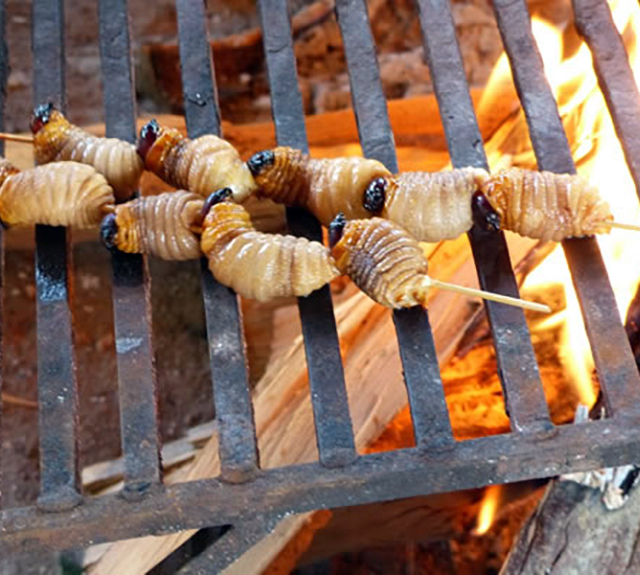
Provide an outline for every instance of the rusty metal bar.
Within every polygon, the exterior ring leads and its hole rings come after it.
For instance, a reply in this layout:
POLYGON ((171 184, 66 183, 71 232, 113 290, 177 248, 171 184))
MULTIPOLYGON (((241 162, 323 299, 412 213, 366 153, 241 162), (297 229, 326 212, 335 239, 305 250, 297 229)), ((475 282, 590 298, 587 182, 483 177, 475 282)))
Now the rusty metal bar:
MULTIPOLYGON (((326 286, 307 297, 298 299, 298 304, 303 333, 320 461, 327 466, 341 466, 352 462, 356 456, 352 425, 349 411, 335 320, 329 287, 326 286)), ((259 8, 271 95, 272 111, 279 145, 295 147, 308 153, 308 146, 301 95, 298 83, 291 31, 290 19, 286 0, 260 0, 259 8)), ((288 209, 287 220, 292 233, 322 242, 321 228, 317 221, 303 211, 288 209)))
MULTIPOLYGON (((57 510, 74 506, 80 502, 77 439, 77 390, 70 297, 68 288, 72 266, 71 250, 67 246, 67 231, 63 228, 36 226, 36 258, 38 387, 40 460, 40 493, 38 504, 42 509, 57 510)), ((51 102, 65 110, 64 21, 63 0, 33 0, 32 42, 34 61, 34 100, 36 104, 51 102)))
MULTIPOLYGON (((5 38, 6 28, 6 4, 5 0, 0 0, 0 130, 4 131, 5 121, 4 122, 7 80, 9 73, 9 63, 7 46, 5 38)), ((2 445, 3 429, 3 408, 2 401, 3 379, 4 353, 3 337, 4 303, 5 259, 4 228, 0 225, 0 446, 2 445)), ((2 456, 0 448, 0 510, 2 507, 2 456)), ((5 155, 5 147, 4 142, 0 142, 0 155, 5 155)))
MULTIPOLYGON (((221 465, 221 478, 231 482, 240 482, 248 480, 258 472, 258 457, 253 410, 249 387, 242 322, 237 297, 232 290, 218 283, 209 272, 206 259, 202 259, 202 277, 211 368, 214 391, 214 401, 219 432, 219 445, 221 465)), ((220 134, 220 115, 217 99, 211 52, 206 29, 206 16, 204 2, 196 0, 176 0, 184 101, 187 126, 190 138, 208 134, 220 134)))
POLYGON ((1 513, 0 555, 10 552, 70 548, 98 540, 105 541, 198 528, 211 525, 237 524, 264 514, 272 515, 362 504, 416 496, 473 488, 493 483, 512 482, 604 467, 614 467, 638 460, 640 445, 640 418, 626 420, 606 419, 579 425, 558 426, 550 432, 535 434, 524 433, 499 435, 461 442, 456 445, 454 460, 418 447, 362 456, 347 468, 331 468, 315 463, 270 470, 253 481, 231 487, 219 478, 168 485, 138 501, 128 502, 115 495, 102 496, 72 510, 55 514, 38 512, 34 507, 5 510, 1 513), (105 517, 126 517, 126 521, 105 521, 105 517))
MULTIPOLYGON (((124 458, 125 494, 130 497, 140 496, 151 486, 161 481, 160 446, 158 423, 158 403, 151 330, 150 280, 145 256, 124 253, 117 251, 112 256, 113 280, 113 294, 120 408, 121 436, 124 458)), ((127 0, 100 0, 98 6, 100 51, 103 80, 103 91, 106 120, 106 136, 133 142, 136 138, 135 86, 132 70, 127 0)))
MULTIPOLYGON (((361 145, 365 156, 381 161, 392 172, 398 171, 395 143, 381 82, 378 63, 366 5, 363 0, 337 0, 336 12, 342 35, 348 66, 352 97, 361 145)), ((432 445, 451 444, 453 440, 449 416, 445 400, 436 352, 427 311, 419 308, 394 312, 393 316, 397 334, 412 418, 415 440, 417 444, 426 443, 432 445)))
MULTIPOLYGON (((623 328, 599 248, 594 238, 564 240, 563 246, 582 311, 595 363, 609 416, 635 414, 640 410, 640 379, 627 337, 623 328)), ((494 0, 494 8, 520 100, 525 112, 539 169, 559 173, 575 173, 576 169, 553 95, 544 73, 542 60, 532 33, 529 13, 525 0, 494 0)))
MULTIPOLYGON (((418 0, 419 14, 425 52, 429 66, 451 157, 454 167, 474 166, 489 169, 464 70, 449 0, 418 0)), ((486 300, 485 305, 489 318, 498 367, 512 430, 517 431, 529 431, 549 428, 551 424, 529 331, 522 310, 486 300)), ((481 287, 488 291, 519 297, 518 287, 511 268, 507 244, 502 235, 482 230, 475 225, 469 235, 481 287)))
POLYGON ((180 575, 190 575, 219 574, 229 567, 252 547, 271 533, 277 522, 277 518, 269 516, 259 516, 253 519, 246 520, 233 527, 202 552, 176 572, 180 575))
POLYGON ((592 53, 595 70, 618 136, 639 197, 640 197, 640 95, 623 41, 614 23, 608 3, 604 0, 573 0, 576 27, 587 43, 592 53))

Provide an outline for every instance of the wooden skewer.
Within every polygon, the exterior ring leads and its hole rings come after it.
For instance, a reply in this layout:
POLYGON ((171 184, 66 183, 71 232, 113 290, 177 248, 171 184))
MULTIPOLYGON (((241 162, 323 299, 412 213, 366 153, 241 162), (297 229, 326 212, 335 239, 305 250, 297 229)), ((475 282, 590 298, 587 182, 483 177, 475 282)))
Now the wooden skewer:
POLYGON ((427 286, 452 291, 466 295, 499 302, 504 304, 544 313, 551 313, 551 308, 546 305, 532 302, 512 297, 485 291, 439 281, 427 276, 426 280, 427 286))
POLYGON ((640 232, 640 225, 631 224, 623 223, 612 221, 603 221, 598 225, 605 227, 611 228, 628 230, 640 232))
POLYGON ((0 133, 0 140, 12 141, 22 143, 28 143, 33 144, 33 137, 7 133, 0 133))

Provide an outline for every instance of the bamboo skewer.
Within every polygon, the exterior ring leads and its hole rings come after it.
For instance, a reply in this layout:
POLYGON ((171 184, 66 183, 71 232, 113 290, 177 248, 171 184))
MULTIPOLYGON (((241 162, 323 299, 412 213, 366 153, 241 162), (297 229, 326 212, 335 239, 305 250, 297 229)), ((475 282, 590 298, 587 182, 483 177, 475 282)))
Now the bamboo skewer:
POLYGON ((640 232, 640 225, 631 224, 612 221, 602 221, 599 225, 610 228, 628 230, 640 232))
POLYGON ((15 134, 5 133, 0 133, 0 140, 10 141, 22 143, 27 143, 32 144, 34 139, 32 136, 27 136, 15 134))
POLYGON ((530 310, 545 313, 551 313, 551 308, 546 305, 532 302, 512 297, 458 285, 439 281, 427 276, 425 276, 425 284, 429 287, 433 287, 463 294, 472 297, 476 297, 530 310))

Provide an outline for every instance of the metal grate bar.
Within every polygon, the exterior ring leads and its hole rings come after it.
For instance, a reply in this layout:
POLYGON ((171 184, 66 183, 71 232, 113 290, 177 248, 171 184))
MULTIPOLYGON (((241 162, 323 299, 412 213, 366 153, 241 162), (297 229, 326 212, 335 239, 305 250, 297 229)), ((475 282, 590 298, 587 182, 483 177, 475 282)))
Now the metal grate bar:
MULTIPOLYGON (((258 471, 258 457, 254 420, 248 379, 242 321, 238 305, 238 299, 232 290, 216 282, 208 269, 206 259, 202 259, 202 277, 211 369, 214 389, 214 400, 219 432, 219 444, 222 478, 231 482, 241 482, 251 478, 258 471)), ((176 0, 184 99, 187 127, 190 137, 197 137, 209 133, 220 134, 220 115, 217 100, 212 58, 206 28, 206 16, 204 2, 191 0, 176 0)))
MULTIPOLYGON (((2 506, 2 460, 1 449, 3 433, 3 417, 2 413, 3 409, 2 401, 4 353, 3 338, 4 302, 5 260, 4 229, 0 224, 0 509, 2 506)), ((0 130, 4 131, 4 115, 6 96, 6 89, 9 72, 9 65, 7 45, 5 40, 6 26, 6 4, 5 0, 0 0, 0 130)), ((0 142, 0 155, 5 155, 5 150, 4 142, 0 142)))
MULTIPOLYGON (((117 252, 112 255, 115 338, 117 355, 122 445, 124 456, 125 493, 129 496, 138 496, 152 485, 161 481, 160 444, 158 425, 157 390, 154 365, 151 329, 150 283, 147 264, 143 256, 117 252)), ((134 81, 132 72, 127 0, 100 0, 98 6, 101 60, 107 136, 133 142, 136 138, 136 118, 134 81)))
MULTIPOLYGON (((361 145, 365 156, 380 160, 392 172, 398 172, 395 144, 381 83, 379 69, 365 0, 337 0, 336 12, 342 35, 348 66, 352 97, 361 145)), ((427 311, 419 308, 394 312, 393 316, 397 334, 409 400, 416 443, 443 444, 454 442, 439 369, 439 366, 427 311)))
POLYGON ((575 23, 580 33, 585 39, 592 53, 595 70, 626 159, 636 187, 636 192, 640 198, 640 94, 628 58, 623 41, 614 23, 610 8, 605 0, 572 0, 575 14, 575 23))
MULTIPOLYGON (((598 245, 595 239, 573 239, 562 242, 581 307, 595 362, 609 415, 637 413, 640 408, 640 379, 627 337, 620 321, 618 311, 598 245)), ((525 0, 495 0, 494 5, 499 27, 510 62, 517 90, 526 115, 532 142, 540 169, 558 173, 575 173, 576 169, 553 95, 545 77, 542 61, 532 34, 529 14, 525 0)))
POLYGON ((456 459, 426 454, 424 449, 414 448, 362 456, 346 469, 328 469, 317 462, 270 470, 256 481, 232 486, 215 479, 179 483, 151 493, 140 501, 128 502, 115 494, 97 498, 73 510, 60 513, 41 513, 32 507, 3 510, 0 553, 76 547, 97 540, 103 541, 198 528, 214 524, 235 524, 266 514, 272 516, 397 499, 399 494, 406 498, 428 494, 450 492, 496 483, 512 482, 604 467, 614 467, 637 461, 639 435, 638 418, 630 422, 605 419, 584 425, 557 426, 554 436, 543 438, 524 433, 506 434, 461 442, 456 445, 456 459), (105 526, 105 517, 116 518, 126 517, 127 521, 113 520, 105 526))
MULTIPOLYGON (((326 466, 339 466, 349 464, 356 456, 352 426, 348 404, 335 320, 329 287, 326 286, 307 297, 298 299, 298 303, 303 333, 320 461, 326 466)), ((298 83, 292 40, 289 14, 286 0, 261 0, 259 7, 271 94, 272 110, 279 145, 295 147, 308 153, 308 148, 301 95, 298 83)), ((322 242, 321 226, 310 216, 300 210, 288 209, 286 215, 292 233, 322 242)))
MULTIPOLYGON (((449 0, 418 1, 419 13, 425 51, 431 74, 452 161, 454 167, 474 166, 489 169, 463 66, 449 0)), ((512 430, 527 431, 550 428, 551 424, 529 331, 522 310, 493 302, 485 302, 493 337, 499 371, 512 430)), ((508 248, 503 235, 485 231, 474 226, 469 235, 480 282, 483 289, 512 296, 519 297, 518 287, 511 268, 508 248)))
MULTIPOLYGON (((66 243, 66 229, 36 225, 36 240, 37 338, 40 461, 41 489, 38 501, 41 508, 57 510, 80 503, 77 440, 77 389, 69 288, 72 263, 71 252, 66 243)), ((63 1, 33 0, 32 42, 34 59, 34 99, 36 104, 52 102, 64 111, 65 105, 64 59, 64 20, 63 1)))

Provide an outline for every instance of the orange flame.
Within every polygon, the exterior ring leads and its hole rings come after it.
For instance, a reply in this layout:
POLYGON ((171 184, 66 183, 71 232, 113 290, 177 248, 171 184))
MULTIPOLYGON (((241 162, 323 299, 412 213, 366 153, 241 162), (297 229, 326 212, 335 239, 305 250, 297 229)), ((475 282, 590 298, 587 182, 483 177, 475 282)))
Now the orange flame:
POLYGON ((475 527, 473 530, 473 534, 479 536, 486 534, 493 524, 496 514, 501 496, 502 487, 499 485, 491 485, 486 488, 483 498, 480 504, 480 508, 478 514, 475 527))
MULTIPOLYGON (((568 136, 579 173, 589 178, 609 202, 616 222, 640 223, 640 207, 635 189, 593 68, 590 51, 583 41, 570 56, 565 55, 563 32, 547 22, 533 18, 532 29, 543 59, 546 75, 557 101, 563 124, 568 136)), ((593 360, 581 316, 578 302, 562 250, 557 249, 528 277, 523 290, 542 290, 552 282, 564 284, 566 308, 539 325, 537 329, 544 329, 555 323, 563 322, 561 336, 561 357, 580 403, 592 406, 597 396, 592 384, 593 360)), ((621 316, 625 313, 638 285, 636 250, 628 248, 630 243, 639 241, 628 232, 615 231, 609 235, 597 237, 600 246, 621 316)), ((495 130, 486 146, 490 165, 493 171, 513 164, 535 169, 535 159, 530 142, 524 114, 520 108, 513 108, 510 116, 495 130)), ((640 6, 634 0, 614 0, 610 4, 616 26, 624 38, 636 79, 640 80, 640 69, 637 52, 637 40, 640 29, 640 6)), ((494 68, 478 110, 481 118, 501 101, 516 100, 507 58, 504 54, 494 68)), ((564 34, 575 33, 575 29, 568 27, 564 34)))

